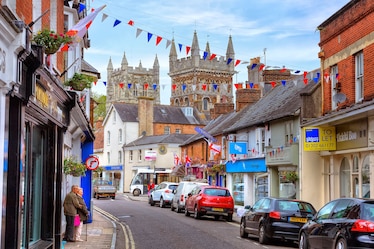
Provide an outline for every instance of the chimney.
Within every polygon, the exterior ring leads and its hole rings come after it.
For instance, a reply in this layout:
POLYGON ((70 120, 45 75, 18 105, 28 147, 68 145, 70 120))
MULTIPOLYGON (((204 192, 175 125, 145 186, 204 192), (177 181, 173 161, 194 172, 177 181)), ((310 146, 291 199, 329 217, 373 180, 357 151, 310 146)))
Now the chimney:
POLYGON ((138 98, 138 110, 139 130, 139 137, 143 135, 150 136, 154 135, 153 134, 153 128, 154 112, 154 108, 153 104, 154 102, 154 98, 150 97, 142 96, 138 98))
POLYGON ((237 112, 244 108, 245 106, 254 104, 255 103, 261 98, 261 90, 258 88, 254 88, 252 89, 248 88, 244 88, 242 89, 237 89, 236 94, 236 110, 237 112))

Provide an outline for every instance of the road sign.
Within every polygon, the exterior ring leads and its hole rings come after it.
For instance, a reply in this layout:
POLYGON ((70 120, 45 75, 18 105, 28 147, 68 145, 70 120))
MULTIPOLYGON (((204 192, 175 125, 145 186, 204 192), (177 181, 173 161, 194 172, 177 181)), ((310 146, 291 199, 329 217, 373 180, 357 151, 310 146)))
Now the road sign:
POLYGON ((86 161, 85 164, 87 169, 90 170, 96 170, 99 166, 99 161, 98 157, 94 156, 89 156, 86 161))

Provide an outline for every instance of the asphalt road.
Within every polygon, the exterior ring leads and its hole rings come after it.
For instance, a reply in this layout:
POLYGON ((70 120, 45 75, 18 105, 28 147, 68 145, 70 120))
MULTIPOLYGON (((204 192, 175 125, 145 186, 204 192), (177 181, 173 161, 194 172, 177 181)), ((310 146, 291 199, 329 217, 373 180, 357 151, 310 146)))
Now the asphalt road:
POLYGON ((105 211, 109 217, 117 222, 117 235, 116 248, 121 249, 170 249, 188 249, 192 248, 217 249, 237 248, 264 249, 269 249, 298 248, 295 244, 286 244, 282 242, 278 242, 271 245, 263 245, 259 244, 257 238, 252 238, 242 239, 239 235, 239 224, 234 222, 227 222, 223 219, 217 221, 213 218, 207 217, 197 220, 192 217, 187 217, 182 213, 172 212, 169 207, 163 208, 156 206, 150 206, 146 201, 132 200, 127 197, 123 194, 118 194, 115 200, 107 199, 94 200, 94 205, 105 211))

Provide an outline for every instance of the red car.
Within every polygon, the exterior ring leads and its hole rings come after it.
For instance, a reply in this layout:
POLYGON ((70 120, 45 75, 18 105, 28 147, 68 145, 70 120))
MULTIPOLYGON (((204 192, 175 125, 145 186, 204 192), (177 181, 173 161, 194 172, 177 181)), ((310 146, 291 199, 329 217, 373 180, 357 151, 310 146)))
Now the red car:
POLYGON ((196 186, 188 195, 185 205, 185 215, 188 216, 192 213, 194 214, 194 218, 198 219, 202 216, 206 215, 210 216, 214 216, 217 221, 221 216, 225 216, 227 221, 232 221, 233 214, 234 210, 234 201, 228 189, 223 187, 206 185, 202 185, 200 186, 196 186))

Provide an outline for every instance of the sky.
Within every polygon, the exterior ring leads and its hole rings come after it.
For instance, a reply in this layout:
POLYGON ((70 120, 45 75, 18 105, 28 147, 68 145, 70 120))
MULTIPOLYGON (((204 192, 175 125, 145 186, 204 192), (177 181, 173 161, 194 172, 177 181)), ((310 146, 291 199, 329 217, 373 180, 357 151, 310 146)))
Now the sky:
POLYGON ((91 88, 94 93, 106 95, 107 67, 111 58, 114 69, 120 68, 124 52, 129 66, 136 67, 141 63, 143 68, 152 68, 156 55, 160 65, 160 96, 161 104, 170 104, 171 86, 171 80, 168 75, 170 46, 166 45, 174 38, 177 49, 178 59, 186 57, 186 47, 192 45, 193 34, 196 30, 202 57, 207 42, 209 42, 210 52, 225 57, 229 35, 231 35, 235 53, 235 60, 240 60, 239 64, 235 67, 236 73, 233 78, 233 84, 248 81, 247 66, 250 59, 259 57, 266 66, 277 67, 285 67, 292 70, 311 71, 320 68, 320 62, 318 58, 320 33, 316 28, 350 1, 348 0, 252 0, 181 0, 177 1, 151 0, 130 1, 126 0, 92 0, 87 2, 87 11, 106 5, 104 9, 99 13, 88 30, 91 47, 84 51, 84 59, 101 73, 101 79, 91 88), (156 36, 162 39, 156 46, 156 36), (178 44, 182 44, 182 51, 179 50, 178 44), (131 20, 134 25, 128 25, 131 20))

